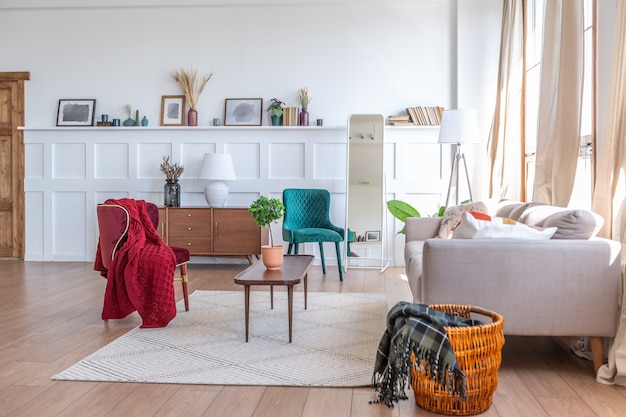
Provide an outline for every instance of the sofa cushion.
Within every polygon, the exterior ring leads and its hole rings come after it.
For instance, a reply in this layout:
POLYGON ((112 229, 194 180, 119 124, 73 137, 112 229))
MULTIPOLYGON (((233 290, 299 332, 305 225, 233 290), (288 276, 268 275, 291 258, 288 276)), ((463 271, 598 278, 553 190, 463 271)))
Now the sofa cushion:
POLYGON ((532 226, 545 227, 557 227, 558 229, 553 238, 556 239, 588 239, 597 235, 604 222, 603 218, 597 214, 586 210, 565 208, 547 205, 536 206, 528 207, 520 217, 519 221, 532 226))
POLYGON ((533 202, 527 203, 511 200, 504 200, 500 202, 499 201, 495 215, 499 217, 504 217, 512 219, 521 221, 520 216, 529 208, 541 205, 544 203, 539 203, 533 202))
POLYGON ((482 202, 475 202, 462 205, 448 207, 445 211, 441 221, 439 232, 439 237, 446 239, 451 238, 454 231, 458 224, 460 223, 463 213, 469 210, 482 213, 487 213, 488 209, 485 203, 481 201, 482 202))
POLYGON ((452 237, 455 239, 473 239, 496 238, 531 239, 548 240, 557 232, 557 227, 541 228, 531 227, 508 218, 498 217, 494 217, 486 219, 487 216, 481 213, 476 217, 470 212, 465 212, 460 223, 456 228, 452 237))

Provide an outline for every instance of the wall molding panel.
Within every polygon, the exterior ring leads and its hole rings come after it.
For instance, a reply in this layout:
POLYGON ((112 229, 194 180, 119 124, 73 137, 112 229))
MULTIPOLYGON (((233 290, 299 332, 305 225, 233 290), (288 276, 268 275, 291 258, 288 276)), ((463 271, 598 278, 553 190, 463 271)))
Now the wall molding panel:
MULTIPOLYGON (((26 261, 94 261, 98 232, 95 206, 109 198, 136 198, 163 205, 164 176, 158 169, 164 155, 169 155, 185 167, 181 180, 181 205, 186 206, 206 206, 204 187, 208 181, 197 178, 204 152, 226 152, 231 154, 238 179, 228 183, 230 191, 227 206, 247 206, 261 194, 281 198, 283 188, 325 188, 331 192, 331 219, 338 225, 345 226, 346 166, 347 132, 344 126, 320 127, 261 127, 100 128, 23 128, 26 148, 26 261)), ((418 205, 431 204, 433 213, 445 190, 449 166, 449 158, 442 158, 442 148, 437 143, 437 127, 386 127, 387 199, 400 198, 418 205)), ((389 217, 391 265, 402 265, 404 240, 394 236, 403 225, 394 225, 394 217, 389 217)), ((307 245, 302 250, 319 256, 317 245, 307 245)), ((278 231, 281 226, 280 222, 272 226, 278 231)))

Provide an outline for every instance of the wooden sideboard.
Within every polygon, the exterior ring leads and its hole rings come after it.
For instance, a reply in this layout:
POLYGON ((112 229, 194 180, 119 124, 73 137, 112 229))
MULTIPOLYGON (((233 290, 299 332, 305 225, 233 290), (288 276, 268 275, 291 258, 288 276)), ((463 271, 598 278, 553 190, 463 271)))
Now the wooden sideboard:
POLYGON ((261 229, 254 221, 247 208, 227 207, 218 208, 208 207, 160 207, 160 217, 159 232, 166 243, 172 246, 188 248, 191 255, 204 256, 244 256, 253 264, 253 256, 259 257, 261 253, 261 245, 268 244, 268 234, 267 229, 261 229))

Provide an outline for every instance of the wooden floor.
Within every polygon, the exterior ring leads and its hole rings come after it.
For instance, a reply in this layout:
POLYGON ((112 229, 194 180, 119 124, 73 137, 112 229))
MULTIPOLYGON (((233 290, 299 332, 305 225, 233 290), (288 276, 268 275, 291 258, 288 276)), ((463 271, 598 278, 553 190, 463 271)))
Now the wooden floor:
MULTIPOLYGON (((181 385, 51 381, 51 377, 139 324, 136 313, 125 319, 103 323, 100 317, 105 280, 93 271, 91 263, 26 262, 0 259, 0 416, 44 417, 49 416, 134 416, 299 417, 435 416, 416 406, 412 397, 390 409, 381 404, 368 404, 375 396, 371 388, 340 389, 332 388, 181 385)), ((626 388, 598 384, 594 380, 591 363, 574 356, 567 346, 569 339, 537 337, 507 337, 493 405, 483 416, 517 417, 552 416, 626 416, 626 388)), ((408 289, 402 268, 390 268, 382 275, 375 270, 349 269, 343 284, 339 283, 336 268, 331 266, 325 278, 320 267, 315 266, 309 277, 309 291, 350 292, 386 292, 391 303, 406 298, 408 289)), ((240 290, 232 278, 247 265, 229 262, 221 264, 191 264, 189 270, 191 289, 240 290)), ((177 300, 182 296, 177 284, 177 300)))

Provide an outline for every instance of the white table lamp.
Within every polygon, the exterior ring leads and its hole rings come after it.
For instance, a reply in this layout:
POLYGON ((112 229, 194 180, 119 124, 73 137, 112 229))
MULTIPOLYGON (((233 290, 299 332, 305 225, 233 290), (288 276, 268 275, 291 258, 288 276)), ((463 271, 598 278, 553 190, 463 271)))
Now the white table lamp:
POLYGON ((477 143, 480 136, 478 126, 477 114, 475 109, 457 109, 453 110, 444 110, 440 128, 438 141, 440 144, 451 143, 457 145, 455 157, 451 171, 449 184, 445 207, 448 207, 454 177, 455 181, 456 206, 459 204, 459 164, 462 160, 465 169, 465 173, 470 199, 473 200, 467 166, 464 155, 461 151, 461 144, 477 143))
POLYGON ((203 179, 214 180, 205 187, 205 197, 207 202, 210 207, 223 207, 228 197, 229 189, 224 181, 229 180, 235 180, 236 177, 231 155, 224 153, 205 153, 198 178, 203 179))

